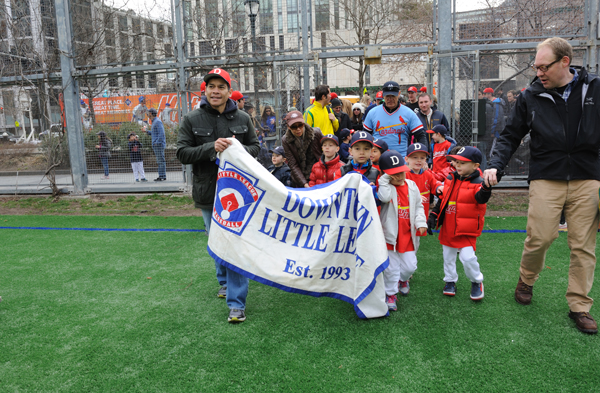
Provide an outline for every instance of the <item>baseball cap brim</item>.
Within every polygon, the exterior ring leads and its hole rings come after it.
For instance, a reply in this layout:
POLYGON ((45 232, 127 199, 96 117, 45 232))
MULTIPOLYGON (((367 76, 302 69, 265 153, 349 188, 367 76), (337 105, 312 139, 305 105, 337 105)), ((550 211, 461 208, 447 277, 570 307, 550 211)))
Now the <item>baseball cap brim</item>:
POLYGON ((335 139, 327 137, 322 137, 320 143, 322 144, 326 141, 328 140, 335 143, 338 147, 339 145, 338 141, 335 140, 335 139))
POLYGON ((365 142, 371 144, 371 146, 373 146, 373 142, 369 141, 371 140, 365 139, 360 139, 358 140, 357 140, 351 143, 350 147, 351 147, 355 144, 361 142, 365 142))
POLYGON ((287 125, 290 126, 296 123, 300 123, 300 122, 304 124, 304 120, 302 116, 300 116, 295 118, 287 120, 287 125))
POLYGON ((462 156, 458 155, 449 155, 446 157, 450 157, 460 161, 467 161, 472 162, 472 160, 462 156))
POLYGON ((436 132, 432 130, 431 130, 426 130, 426 133, 431 133, 432 134, 436 132))
POLYGON ((384 91, 383 93, 383 97, 390 95, 397 96, 399 95, 399 92, 397 91, 384 91))
POLYGON ((396 167, 383 170, 383 172, 389 175, 391 175, 403 172, 408 172, 411 170, 405 165, 397 167, 396 167))
POLYGON ((420 149, 416 150, 415 150, 406 156, 409 156, 415 153, 420 152, 427 153, 425 154, 430 155, 430 154, 427 150, 423 150, 420 149))

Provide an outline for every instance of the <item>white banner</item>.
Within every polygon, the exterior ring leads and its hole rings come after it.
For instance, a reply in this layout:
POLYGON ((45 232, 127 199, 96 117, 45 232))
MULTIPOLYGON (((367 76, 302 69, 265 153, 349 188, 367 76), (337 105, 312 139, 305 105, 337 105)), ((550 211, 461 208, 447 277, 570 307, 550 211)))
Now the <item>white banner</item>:
POLYGON ((360 318, 382 317, 388 315, 382 273, 388 265, 388 254, 372 189, 359 174, 349 174, 334 182, 308 189, 287 188, 246 152, 239 141, 231 139, 234 143, 219 155, 219 171, 208 248, 210 255, 220 263, 255 281, 287 291, 318 297, 327 296, 343 300, 354 305, 355 311, 360 318))

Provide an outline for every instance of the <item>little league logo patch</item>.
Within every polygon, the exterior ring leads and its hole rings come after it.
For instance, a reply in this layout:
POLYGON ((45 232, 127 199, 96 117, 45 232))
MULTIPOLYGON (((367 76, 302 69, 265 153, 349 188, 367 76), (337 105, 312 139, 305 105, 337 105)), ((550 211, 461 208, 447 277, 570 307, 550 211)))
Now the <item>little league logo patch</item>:
POLYGON ((258 179, 250 175, 245 173, 226 161, 223 167, 218 174, 216 192, 213 213, 213 218, 218 225, 238 235, 242 234, 247 223, 254 213, 263 196, 265 191, 257 187, 258 179))

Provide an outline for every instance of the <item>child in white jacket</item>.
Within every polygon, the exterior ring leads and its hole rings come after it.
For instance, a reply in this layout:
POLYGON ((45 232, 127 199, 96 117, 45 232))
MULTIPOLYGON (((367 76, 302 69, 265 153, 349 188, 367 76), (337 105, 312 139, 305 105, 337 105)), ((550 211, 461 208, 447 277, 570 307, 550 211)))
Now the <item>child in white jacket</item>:
POLYGON ((380 216, 389 256, 389 266, 384 272, 384 283, 386 295, 386 302, 390 311, 396 311, 396 293, 400 292, 404 296, 408 295, 410 289, 408 280, 417 268, 416 250, 418 250, 419 242, 417 231, 422 235, 427 231, 427 222, 419 190, 415 182, 406 179, 406 174, 409 170, 400 154, 393 150, 389 150, 381 155, 379 162, 380 169, 385 173, 379 179, 378 197, 382 204, 380 216))

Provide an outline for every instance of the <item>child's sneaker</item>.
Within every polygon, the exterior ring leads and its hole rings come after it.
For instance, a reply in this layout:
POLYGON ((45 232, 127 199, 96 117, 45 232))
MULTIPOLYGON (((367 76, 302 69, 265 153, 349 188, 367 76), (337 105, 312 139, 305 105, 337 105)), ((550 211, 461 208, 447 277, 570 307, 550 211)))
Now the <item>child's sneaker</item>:
POLYGON ((399 281, 399 291, 402 296, 406 296, 408 295, 410 290, 409 282, 408 280, 406 281, 399 281))
POLYGON ((228 322, 233 323, 237 323, 244 322, 246 318, 244 310, 235 309, 231 309, 228 318, 228 322))
POLYGON ((478 301, 484 298, 484 287, 482 281, 481 283, 477 283, 473 282, 472 285, 471 290, 471 294, 470 296, 472 300, 477 301, 478 301))
POLYGON ((144 178, 142 178, 141 181, 143 182, 147 182, 148 180, 144 178))
POLYGON ((140 182, 140 180, 138 179, 134 180, 137 182, 140 182))
POLYGON ((397 298, 396 295, 392 295, 390 296, 386 296, 386 302, 389 311, 396 311, 397 309, 396 302, 397 298))
POLYGON ((443 294, 447 296, 455 296, 456 292, 456 286, 455 282, 446 282, 446 283, 443 290, 443 294))
POLYGON ((218 291, 217 297, 218 296, 220 298, 226 298, 227 292, 227 288, 226 286, 222 286, 218 291))

